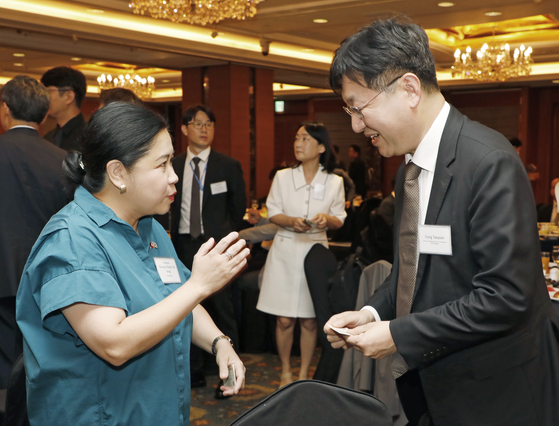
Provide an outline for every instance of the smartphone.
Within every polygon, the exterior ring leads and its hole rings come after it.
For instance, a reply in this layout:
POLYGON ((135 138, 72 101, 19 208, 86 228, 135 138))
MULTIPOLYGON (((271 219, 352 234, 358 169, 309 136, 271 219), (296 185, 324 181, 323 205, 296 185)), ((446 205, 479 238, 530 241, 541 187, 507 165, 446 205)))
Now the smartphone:
POLYGON ((236 377, 234 367, 233 365, 229 365, 228 370, 229 368, 229 374, 227 378, 227 379, 224 380, 224 386, 230 387, 233 388, 236 384, 236 377))

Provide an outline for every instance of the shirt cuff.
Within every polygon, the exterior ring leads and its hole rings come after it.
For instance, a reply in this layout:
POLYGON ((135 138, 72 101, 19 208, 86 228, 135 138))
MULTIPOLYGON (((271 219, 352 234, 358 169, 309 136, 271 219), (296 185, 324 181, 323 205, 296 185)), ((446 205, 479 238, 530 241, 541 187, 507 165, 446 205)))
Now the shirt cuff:
POLYGON ((376 322, 381 322, 381 319, 376 309, 370 306, 365 306, 360 310, 366 310, 370 311, 373 315, 376 322))

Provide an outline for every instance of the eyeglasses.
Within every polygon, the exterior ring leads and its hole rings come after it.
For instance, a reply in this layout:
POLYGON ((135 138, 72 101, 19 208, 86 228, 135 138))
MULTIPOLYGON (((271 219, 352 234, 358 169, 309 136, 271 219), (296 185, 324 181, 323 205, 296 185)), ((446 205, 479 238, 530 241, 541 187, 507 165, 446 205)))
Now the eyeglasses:
POLYGON ((73 90, 72 88, 68 87, 57 87, 53 88, 46 88, 46 89, 49 93, 52 92, 58 91, 61 95, 66 92, 69 91, 73 90))
POLYGON ((366 104, 360 107, 353 106, 347 107, 349 106, 343 106, 343 108, 350 116, 354 116, 358 118, 363 119, 364 117, 362 110, 366 107, 375 99, 389 87, 404 75, 400 75, 393 80, 368 101, 366 104))
POLYGON ((201 130, 205 125, 206 129, 213 129, 215 123, 211 121, 206 122, 198 121, 191 121, 193 122, 189 122, 188 125, 193 125, 193 127, 197 130, 201 130))

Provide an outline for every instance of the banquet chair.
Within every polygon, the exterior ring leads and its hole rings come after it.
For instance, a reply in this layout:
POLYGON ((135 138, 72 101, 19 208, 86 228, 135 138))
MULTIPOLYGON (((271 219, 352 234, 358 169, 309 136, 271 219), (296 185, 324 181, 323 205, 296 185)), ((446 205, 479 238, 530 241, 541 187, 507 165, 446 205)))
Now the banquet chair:
MULTIPOLYGON (((375 360, 365 356, 354 348, 349 348, 344 354, 336 383, 341 386, 372 393, 386 404, 393 418, 394 426, 400 426, 408 423, 400 402, 395 381, 392 375, 390 356, 379 360, 375 360)), ((360 310, 390 273, 392 266, 389 262, 381 260, 366 267, 361 275, 356 303, 354 310, 360 310)))
POLYGON ((239 417, 229 426, 337 426, 343 425, 360 426, 392 426, 392 418, 386 406, 382 402, 372 395, 338 386, 333 384, 314 380, 299 380, 281 388, 239 417))
POLYGON ((334 349, 328 341, 323 330, 325 323, 335 314, 352 308, 354 304, 357 286, 355 284, 355 292, 351 292, 338 282, 332 283, 332 279, 336 272, 338 265, 336 258, 333 252, 321 244, 315 244, 307 254, 304 261, 304 269, 316 317, 318 338, 322 351, 313 378, 335 384, 344 353, 344 349, 334 349), (332 302, 332 291, 336 296, 332 302), (337 286, 342 288, 333 288, 337 286))

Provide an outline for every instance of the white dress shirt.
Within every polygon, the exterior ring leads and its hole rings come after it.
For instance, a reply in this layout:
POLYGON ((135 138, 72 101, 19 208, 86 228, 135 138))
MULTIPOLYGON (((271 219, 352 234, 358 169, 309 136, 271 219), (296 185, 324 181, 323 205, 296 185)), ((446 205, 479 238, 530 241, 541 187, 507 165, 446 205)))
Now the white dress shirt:
POLYGON ((209 155, 212 147, 209 147, 197 155, 194 155, 188 146, 183 176, 181 212, 181 218, 179 224, 179 234, 190 234, 190 209, 192 186, 192 182, 194 178, 194 162, 192 162, 193 158, 197 157, 201 160, 198 164, 200 175, 201 188, 200 189, 200 214, 201 232, 204 233, 204 229, 202 217, 202 209, 204 188, 209 155))
MULTIPOLYGON (((439 149, 443 131, 450 112, 450 105, 446 102, 428 131, 418 146, 413 155, 409 154, 404 155, 406 164, 411 161, 422 168, 418 178, 419 188, 419 225, 424 225, 437 161, 439 149)), ((375 321, 382 321, 376 309, 370 306, 366 306, 362 309, 366 309, 373 313, 375 321)), ((419 247, 417 254, 419 258, 419 247)))

